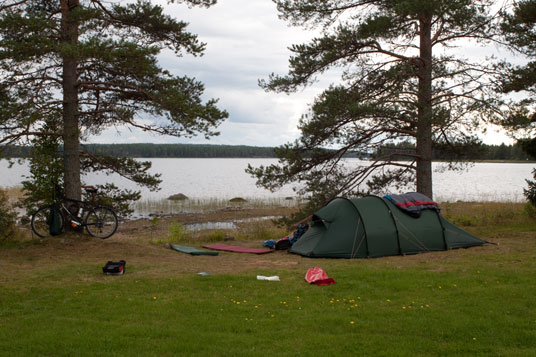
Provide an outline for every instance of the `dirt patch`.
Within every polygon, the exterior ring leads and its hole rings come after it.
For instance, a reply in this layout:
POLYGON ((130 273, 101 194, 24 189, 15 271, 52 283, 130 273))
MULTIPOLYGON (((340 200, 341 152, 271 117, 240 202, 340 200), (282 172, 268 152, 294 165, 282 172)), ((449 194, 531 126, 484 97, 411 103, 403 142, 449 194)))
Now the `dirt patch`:
MULTIPOLYGON (((41 239, 30 239, 31 233, 26 229, 25 235, 28 241, 16 247, 0 249, 0 283, 5 282, 27 281, 38 277, 40 272, 58 269, 75 268, 81 266, 91 270, 91 274, 81 274, 80 279, 96 279, 101 277, 100 268, 109 260, 126 260, 128 275, 134 277, 141 274, 159 276, 205 272, 216 274, 238 272, 255 269, 260 273, 271 274, 278 269, 298 266, 302 258, 284 251, 276 251, 267 255, 260 255, 240 253, 220 252, 218 256, 195 256, 175 251, 161 243, 155 244, 151 237, 161 237, 164 241, 170 225, 179 221, 182 225, 215 221, 229 221, 247 218, 262 217, 275 214, 264 209, 236 210, 223 209, 217 212, 178 214, 171 217, 162 217, 157 220, 145 219, 122 221, 116 234, 107 239, 102 240, 90 237, 85 233, 68 232, 56 237, 41 239)), ((229 244, 255 248, 263 248, 262 241, 232 240, 229 244)), ((202 249, 203 241, 196 244, 186 244, 202 249)))
MULTIPOLYGON (((311 259, 281 251, 260 255, 240 253, 220 252, 218 256, 195 256, 175 251, 156 241, 153 237, 166 237, 169 227, 174 223, 188 224, 280 215, 281 211, 277 212, 264 209, 221 210, 213 212, 180 214, 155 220, 146 219, 121 222, 117 234, 103 241, 84 234, 70 232, 56 237, 38 240, 34 239, 13 247, 0 248, 0 285, 7 284, 27 288, 37 279, 43 279, 44 271, 55 277, 51 283, 61 284, 61 274, 53 273, 64 269, 75 270, 78 274, 65 274, 71 279, 77 279, 81 281, 99 281, 105 278, 100 270, 107 260, 126 260, 127 264, 128 279, 135 279, 142 276, 151 276, 160 277, 207 272, 211 274, 221 274, 251 271, 252 275, 273 275, 282 270, 294 270, 304 275, 308 268, 320 264, 325 268, 330 268, 340 264, 354 264, 358 266, 362 264, 400 269, 411 267, 421 267, 432 272, 440 272, 456 267, 456 261, 474 255, 486 255, 488 260, 499 263, 503 262, 505 253, 511 256, 536 249, 536 242, 533 232, 507 233, 498 233, 489 240, 497 244, 467 249, 374 259, 343 260, 335 259, 311 259)), ((237 239, 227 244, 256 248, 262 248, 262 240, 258 239, 249 240, 237 239)), ((206 242, 200 241, 188 245, 200 248, 206 242)), ((238 231, 242 232, 244 228, 240 227, 238 231)))
MULTIPOLYGON (((141 275, 158 277, 205 272, 212 274, 234 273, 253 269, 262 274, 273 274, 276 270, 281 268, 298 267, 302 258, 284 251, 278 251, 260 256, 253 254, 222 252, 217 256, 195 256, 175 251, 162 245, 158 246, 146 243, 141 243, 122 234, 118 234, 106 240, 71 235, 67 237, 55 237, 25 246, 0 250, 0 284, 4 278, 8 281, 16 282, 28 281, 36 278, 45 271, 78 267, 85 267, 89 274, 81 274, 81 280, 94 279, 99 279, 100 269, 108 260, 126 260, 128 275, 134 278, 141 275)), ((262 247, 262 242, 238 241, 232 244, 253 247, 262 247)))

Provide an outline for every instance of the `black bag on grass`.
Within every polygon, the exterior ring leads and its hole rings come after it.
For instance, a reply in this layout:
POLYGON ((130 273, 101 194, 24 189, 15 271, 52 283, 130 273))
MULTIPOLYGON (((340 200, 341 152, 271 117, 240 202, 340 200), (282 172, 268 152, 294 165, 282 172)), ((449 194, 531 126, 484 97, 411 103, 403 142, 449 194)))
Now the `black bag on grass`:
POLYGON ((275 245, 275 249, 278 250, 285 250, 289 249, 292 245, 288 237, 285 237, 278 240, 275 245))
POLYGON ((120 275, 124 274, 126 262, 122 260, 118 262, 108 261, 104 267, 102 268, 104 273, 108 275, 120 275))
POLYGON ((53 203, 50 210, 50 215, 48 219, 47 223, 49 227, 49 232, 51 236, 55 236, 61 234, 62 228, 60 214, 59 208, 57 204, 53 203))

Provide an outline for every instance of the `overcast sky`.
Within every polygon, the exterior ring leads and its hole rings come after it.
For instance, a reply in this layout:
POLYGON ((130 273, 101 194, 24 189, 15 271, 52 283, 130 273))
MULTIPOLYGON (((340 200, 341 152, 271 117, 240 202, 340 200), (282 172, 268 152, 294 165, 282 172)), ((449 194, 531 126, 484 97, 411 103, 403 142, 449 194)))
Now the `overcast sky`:
MULTIPOLYGON (((296 128, 300 117, 306 110, 316 95, 326 88, 329 83, 338 81, 338 77, 324 76, 320 83, 290 95, 264 92, 258 85, 258 80, 267 78, 270 73, 284 74, 288 73, 289 45, 302 43, 313 37, 315 33, 294 27, 289 27, 284 21, 279 19, 275 4, 270 0, 219 0, 217 4, 210 8, 190 8, 181 4, 167 4, 166 0, 152 1, 161 4, 169 15, 189 23, 188 31, 198 35, 201 42, 207 43, 204 56, 200 57, 185 56, 178 58, 172 53, 164 53, 159 57, 162 67, 177 75, 187 75, 205 83, 205 98, 219 98, 218 108, 227 110, 229 117, 219 128, 220 136, 214 137, 207 141, 202 137, 191 139, 155 136, 136 131, 124 130, 109 130, 89 141, 97 143, 123 143, 136 142, 173 143, 198 143, 263 146, 277 146, 293 140, 299 137, 299 132, 296 128)), ((495 134, 493 128, 484 140, 487 143, 499 143, 505 140, 504 136, 495 134)))

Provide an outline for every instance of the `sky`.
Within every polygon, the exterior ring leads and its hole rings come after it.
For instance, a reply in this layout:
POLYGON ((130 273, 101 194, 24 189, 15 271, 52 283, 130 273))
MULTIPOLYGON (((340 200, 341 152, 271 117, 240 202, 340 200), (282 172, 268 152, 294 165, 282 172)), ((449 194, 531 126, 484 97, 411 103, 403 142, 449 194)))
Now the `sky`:
MULTIPOLYGON (((202 58, 186 55, 179 57, 167 50, 159 56, 160 65, 175 75, 194 77, 205 85, 205 99, 219 98, 218 107, 227 111, 230 117, 218 127, 219 135, 207 140, 203 136, 190 139, 152 135, 136 130, 120 129, 108 129, 97 137, 89 138, 92 143, 182 143, 269 146, 278 146, 299 138, 298 122, 316 96, 330 84, 340 80, 338 76, 326 74, 314 85, 290 94, 266 92, 258 86, 258 79, 267 79, 271 72, 282 75, 288 73, 288 60, 291 54, 288 48, 293 44, 304 43, 315 36, 314 32, 296 27, 291 27, 283 20, 279 19, 276 5, 270 0, 219 0, 217 4, 209 8, 189 8, 183 4, 168 4, 166 0, 152 1, 163 6, 167 14, 189 23, 188 31, 197 35, 200 41, 206 43, 206 49, 202 58)), ((508 142, 508 138, 491 128, 483 139, 488 144, 508 142)))

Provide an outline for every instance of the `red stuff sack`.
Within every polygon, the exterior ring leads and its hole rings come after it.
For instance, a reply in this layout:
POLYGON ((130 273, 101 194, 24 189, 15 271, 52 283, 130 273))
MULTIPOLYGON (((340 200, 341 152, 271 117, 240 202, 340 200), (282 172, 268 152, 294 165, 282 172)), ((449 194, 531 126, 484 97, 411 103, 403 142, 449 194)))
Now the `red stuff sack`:
POLYGON ((315 268, 310 268, 307 272, 305 276, 305 280, 310 284, 321 285, 328 285, 335 284, 335 283, 334 279, 328 277, 327 273, 321 268, 319 267, 313 267, 315 268))

